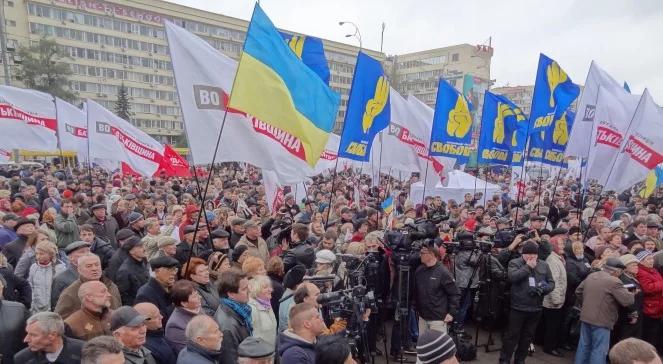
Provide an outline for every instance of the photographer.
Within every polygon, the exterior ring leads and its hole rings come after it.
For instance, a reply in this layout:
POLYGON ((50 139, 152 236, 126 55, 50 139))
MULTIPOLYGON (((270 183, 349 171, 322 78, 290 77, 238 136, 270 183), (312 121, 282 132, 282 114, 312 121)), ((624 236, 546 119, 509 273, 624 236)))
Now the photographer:
POLYGON ((456 236, 459 241, 459 251, 456 255, 454 261, 454 269, 453 273, 456 280, 456 284, 460 293, 460 307, 458 311, 458 315, 454 318, 459 331, 461 331, 468 311, 470 307, 478 285, 479 277, 478 266, 480 254, 477 244, 473 241, 474 237, 471 233, 460 233, 456 236))
POLYGON ((285 254, 283 259, 286 272, 296 265, 301 264, 305 266, 308 269, 312 268, 315 260, 315 255, 313 247, 309 245, 306 241, 309 235, 309 231, 308 226, 300 223, 292 224, 291 237, 292 242, 289 249, 285 254))
POLYGON ((414 287, 414 297, 416 310, 423 321, 425 329, 436 330, 447 333, 447 324, 451 323, 458 311, 460 294, 455 282, 451 274, 442 264, 439 260, 441 258, 439 250, 433 245, 428 245, 421 248, 420 253, 420 257, 422 265, 417 268, 415 272, 414 287))
POLYGON ((523 363, 527 355, 529 346, 531 342, 541 315, 543 301, 543 297, 552 291, 555 286, 551 271, 546 262, 538 259, 539 246, 533 241, 526 241, 522 247, 522 257, 509 261, 508 270, 508 278, 511 284, 511 307, 507 329, 503 341, 503 345, 500 355, 499 363, 510 363, 515 349, 515 363, 523 363))

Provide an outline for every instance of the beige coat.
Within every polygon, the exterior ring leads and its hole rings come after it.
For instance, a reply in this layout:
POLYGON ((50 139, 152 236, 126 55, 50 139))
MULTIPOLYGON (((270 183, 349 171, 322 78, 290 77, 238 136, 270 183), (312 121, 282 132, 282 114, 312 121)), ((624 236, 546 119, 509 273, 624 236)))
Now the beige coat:
MULTIPOLYGON (((78 296, 78 291, 83 281, 79 278, 66 288, 64 289, 57 302, 54 312, 59 314, 64 320, 73 313, 81 308, 81 302, 78 296)), ((102 275, 101 282, 105 284, 111 296, 111 309, 114 310, 118 308, 122 305, 121 298, 117 285, 102 275)))
POLYGON ((560 309, 564 304, 567 286, 567 278, 565 264, 562 258, 554 252, 551 252, 546 261, 551 271, 555 285, 554 290, 544 297, 543 303, 543 307, 551 309, 560 309))
POLYGON ((242 245, 248 246, 248 251, 249 255, 254 256, 260 258, 265 262, 269 259, 269 253, 267 244, 263 238, 259 237, 257 241, 257 245, 249 241, 246 237, 246 235, 243 235, 238 242, 235 247, 242 245))
POLYGON ((253 336, 261 338, 271 345, 275 347, 276 341, 277 322, 273 311, 271 308, 265 309, 254 299, 250 299, 248 304, 251 306, 251 310, 253 330, 253 336))

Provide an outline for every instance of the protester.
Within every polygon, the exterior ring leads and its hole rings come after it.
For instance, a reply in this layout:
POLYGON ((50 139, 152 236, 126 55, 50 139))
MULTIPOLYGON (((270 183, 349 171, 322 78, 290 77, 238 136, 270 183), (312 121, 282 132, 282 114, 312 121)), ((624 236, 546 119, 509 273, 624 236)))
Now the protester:
POLYGON ((5 280, 0 276, 0 342, 3 342, 0 346, 0 357, 3 363, 6 361, 11 364, 14 364, 13 357, 23 346, 22 339, 25 330, 25 321, 27 317, 27 311, 24 305, 18 302, 14 302, 10 300, 5 300, 2 293, 6 286, 5 280))
POLYGON ((118 340, 122 345, 122 350, 125 358, 125 362, 134 364, 157 364, 150 351, 144 347, 146 340, 146 334, 147 330, 145 325, 146 317, 139 314, 133 307, 127 306, 123 306, 112 312, 110 330, 112 331, 114 338, 118 340))
POLYGON ((122 364, 126 361, 122 349, 122 345, 115 339, 111 336, 100 336, 87 341, 83 347, 81 357, 81 364, 122 364))
POLYGON ((223 345, 221 351, 221 362, 236 362, 238 358, 237 349, 240 343, 247 337, 253 335, 253 329, 251 315, 251 308, 248 304, 249 298, 248 280, 245 274, 240 271, 234 270, 230 270, 221 276, 218 284, 219 294, 221 301, 214 317, 219 327, 223 333, 223 345))
POLYGON ((28 346, 14 356, 14 363, 49 362, 49 363, 76 364, 80 363, 81 359, 81 354, 84 343, 83 341, 64 336, 65 327, 63 322, 59 315, 51 312, 40 312, 27 319, 25 342, 28 346))
POLYGON ((663 363, 654 346, 645 341, 634 338, 628 338, 619 342, 610 349, 609 356, 610 364, 637 364, 641 363, 646 364, 659 364, 663 363))
POLYGON ((145 348, 150 350, 157 363, 170 364, 175 364, 177 359, 177 354, 172 346, 166 339, 164 329, 162 325, 162 316, 158 308, 152 303, 145 302, 136 304, 134 307, 140 314, 146 317, 146 321, 145 322, 147 330, 145 348))
POLYGON ((251 308, 251 316, 253 331, 253 336, 261 338, 267 343, 275 347, 276 343, 277 323, 271 304, 271 300, 273 291, 272 284, 269 278, 264 275, 258 275, 251 279, 248 286, 250 299, 248 303, 251 308))
POLYGON ((105 335, 110 335, 110 320, 111 314, 110 310, 111 302, 111 295, 106 287, 102 282, 96 281, 89 281, 82 284, 78 291, 78 296, 81 302, 81 308, 70 315, 64 320, 65 326, 65 331, 68 337, 76 338, 82 340, 87 341, 95 337, 105 335))
POLYGON ((185 330, 188 324, 193 318, 201 313, 201 296, 196 290, 194 285, 191 281, 185 280, 179 280, 173 286, 171 290, 171 297, 175 307, 165 327, 165 338, 173 347, 178 354, 186 345, 185 330))
POLYGON ((169 317, 174 309, 170 296, 170 292, 176 280, 176 276, 179 264, 176 259, 169 257, 160 257, 152 259, 149 263, 151 267, 153 274, 144 285, 139 288, 134 303, 148 302, 152 303, 159 308, 162 317, 163 327, 165 327, 169 317))
POLYGON ((238 364, 272 364, 274 361, 274 347, 260 338, 251 336, 245 339, 240 345, 238 349, 238 364))

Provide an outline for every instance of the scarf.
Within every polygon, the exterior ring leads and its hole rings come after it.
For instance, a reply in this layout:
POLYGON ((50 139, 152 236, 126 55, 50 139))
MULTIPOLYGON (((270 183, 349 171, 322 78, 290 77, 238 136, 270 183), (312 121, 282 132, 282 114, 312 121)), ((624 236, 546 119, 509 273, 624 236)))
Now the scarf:
POLYGON ((261 309, 265 310, 269 310, 272 308, 271 305, 271 301, 269 300, 267 300, 256 297, 255 300, 259 305, 261 309))
POLYGON ((251 308, 248 304, 244 303, 240 303, 231 299, 227 298, 223 298, 221 301, 239 315, 242 320, 243 324, 247 328, 249 332, 249 336, 252 336, 253 331, 251 315, 251 308))

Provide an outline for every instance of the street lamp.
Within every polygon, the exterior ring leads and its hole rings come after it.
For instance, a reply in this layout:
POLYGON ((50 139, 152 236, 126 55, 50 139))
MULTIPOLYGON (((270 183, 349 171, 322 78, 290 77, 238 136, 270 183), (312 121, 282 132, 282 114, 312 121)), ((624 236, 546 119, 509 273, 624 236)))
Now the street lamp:
POLYGON ((359 43, 359 46, 360 50, 363 49, 361 35, 358 27, 355 23, 346 21, 340 21, 338 26, 342 26, 346 24, 349 24, 353 26, 355 31, 353 34, 346 34, 345 36, 346 38, 355 36, 354 37, 358 39, 359 43))

